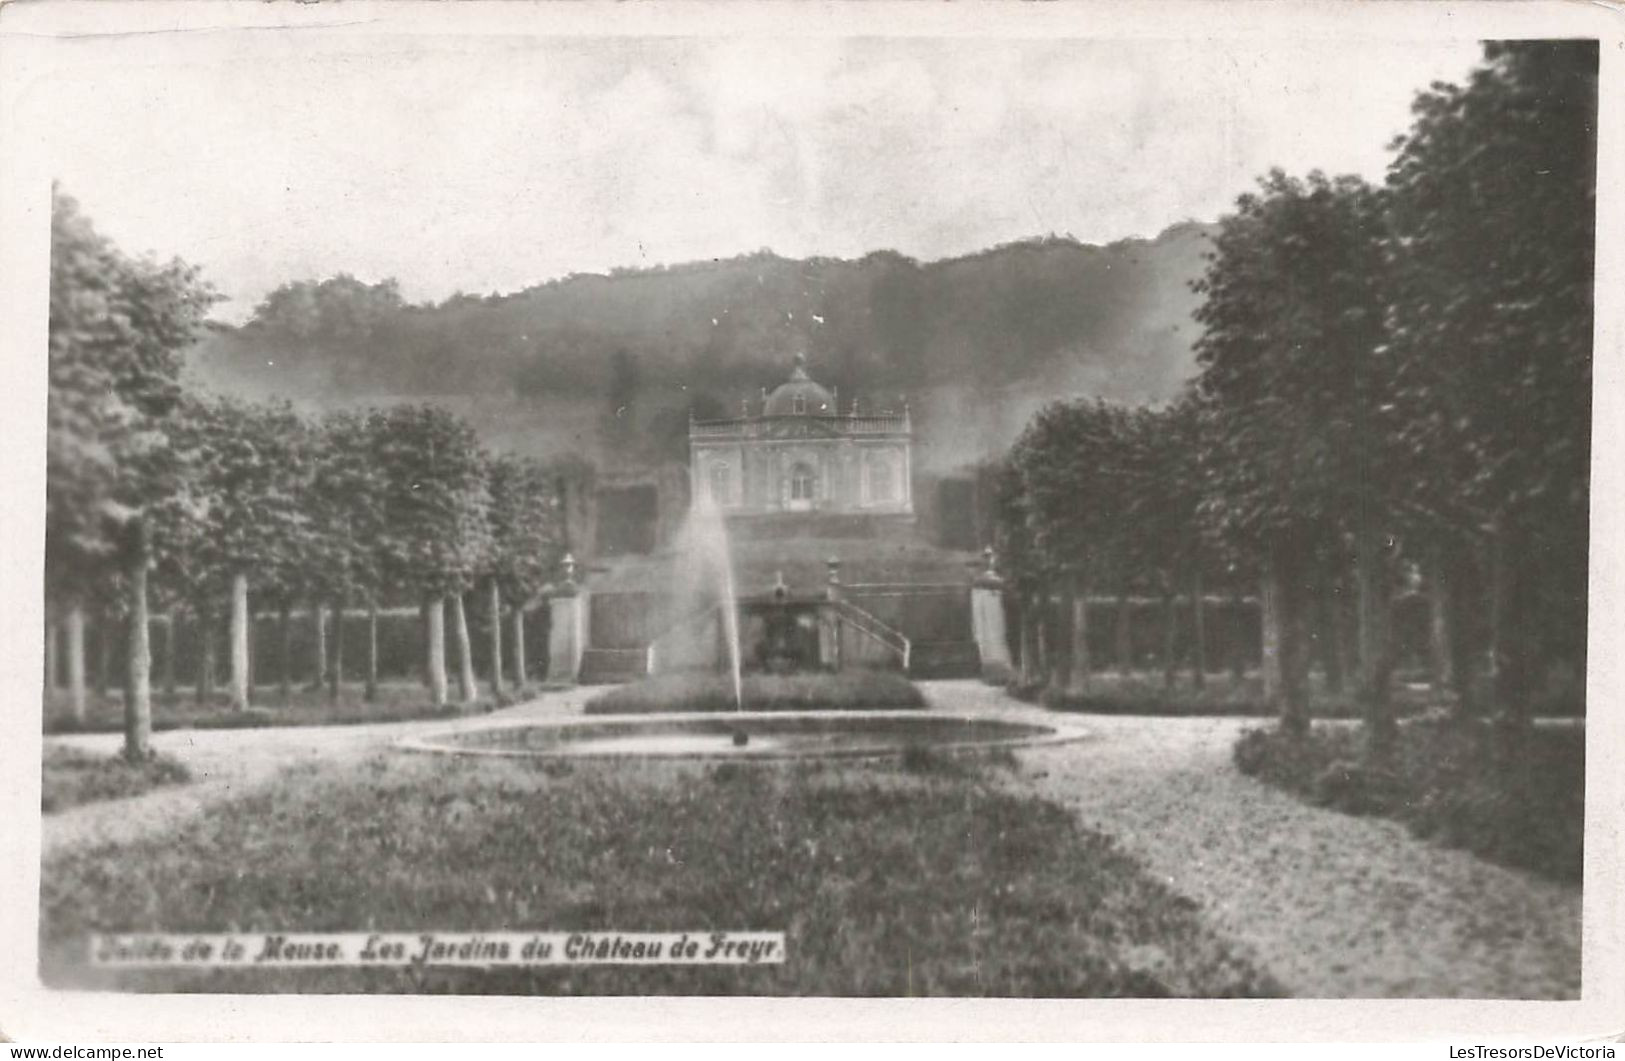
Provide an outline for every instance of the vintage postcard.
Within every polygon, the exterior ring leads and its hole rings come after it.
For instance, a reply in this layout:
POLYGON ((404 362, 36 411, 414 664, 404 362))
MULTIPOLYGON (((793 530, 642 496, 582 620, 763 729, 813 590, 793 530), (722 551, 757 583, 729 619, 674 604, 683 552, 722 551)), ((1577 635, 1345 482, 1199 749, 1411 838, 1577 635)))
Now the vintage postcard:
POLYGON ((186 4, 21 3, 0 8, 8 453, 6 938, 13 954, 0 1034, 29 1039, 484 1038, 1452 1038, 1514 1034, 1570 1043, 1619 1031, 1621 1002, 1613 599, 1618 376, 1618 114, 1619 16, 1587 5, 245 4, 186 4), (659 1023, 638 1004, 682 998, 684 1024, 659 1023))

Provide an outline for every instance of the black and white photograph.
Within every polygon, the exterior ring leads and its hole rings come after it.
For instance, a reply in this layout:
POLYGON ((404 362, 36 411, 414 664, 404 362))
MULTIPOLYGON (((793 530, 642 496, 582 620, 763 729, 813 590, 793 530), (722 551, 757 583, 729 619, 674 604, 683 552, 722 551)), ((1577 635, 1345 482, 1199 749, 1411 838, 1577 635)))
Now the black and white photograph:
POLYGON ((1306 21, 1306 4, 1220 32, 1229 3, 1196 4, 1191 24, 1098 5, 820 5, 238 4, 230 0, 132 11, 52 2, 0 11, 6 131, 28 151, 2 172, 25 279, 5 292, 38 326, 6 333, 16 435, 7 475, 35 477, 33 511, 10 524, 8 784, 22 793, 5 860, 26 865, 27 974, 46 996, 110 998, 130 1018, 204 995, 1579 1001, 1620 971, 1581 955, 1598 910, 1596 794, 1587 813, 1587 687, 1598 663, 1592 477, 1597 285, 1601 39, 1581 12, 1500 32, 1469 3, 1455 22, 1306 21))

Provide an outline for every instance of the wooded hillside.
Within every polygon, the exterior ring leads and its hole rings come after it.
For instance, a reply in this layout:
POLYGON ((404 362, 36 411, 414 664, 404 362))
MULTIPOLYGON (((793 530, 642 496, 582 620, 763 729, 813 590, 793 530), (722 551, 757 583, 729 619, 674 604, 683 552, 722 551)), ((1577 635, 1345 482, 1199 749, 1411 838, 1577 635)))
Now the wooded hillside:
POLYGON ((631 447, 633 458, 682 454, 687 415, 720 416, 782 379, 794 351, 805 350, 815 376, 870 406, 894 405, 906 393, 920 424, 922 464, 941 468, 994 453, 1010 442, 1039 403, 1073 391, 1131 402, 1171 398, 1194 370, 1191 281, 1200 275, 1207 227, 1186 222, 1150 240, 1126 240, 1100 247, 1054 236, 925 264, 886 250, 856 260, 789 260, 765 251, 722 261, 568 277, 509 295, 455 296, 438 305, 408 305, 391 281, 370 285, 347 277, 289 283, 271 294, 242 328, 215 327, 188 359, 197 381, 232 394, 328 405, 396 398, 443 398, 472 414, 490 439, 520 451, 600 453, 603 447, 631 447))

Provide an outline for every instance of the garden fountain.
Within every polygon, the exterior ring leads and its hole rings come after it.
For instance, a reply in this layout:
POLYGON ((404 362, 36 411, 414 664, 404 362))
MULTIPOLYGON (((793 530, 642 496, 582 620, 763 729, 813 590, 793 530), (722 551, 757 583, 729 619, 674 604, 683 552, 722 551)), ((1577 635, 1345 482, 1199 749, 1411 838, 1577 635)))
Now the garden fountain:
POLYGON ((889 757, 921 746, 950 751, 1026 746, 1077 740, 1087 734, 1072 720, 1047 716, 1041 723, 924 710, 875 710, 842 703, 843 710, 747 711, 744 671, 747 657, 770 680, 847 667, 841 632, 884 641, 883 624, 841 599, 837 559, 830 559, 830 584, 814 594, 794 595, 780 571, 766 592, 741 596, 735 583, 734 558, 723 513, 702 491, 674 542, 671 590, 679 620, 649 647, 650 672, 661 675, 723 670, 732 688, 732 711, 554 717, 517 723, 511 720, 469 720, 453 730, 402 741, 406 750, 460 755, 587 759, 768 759, 889 757), (755 647, 748 655, 743 643, 741 615, 748 616, 755 647), (834 656, 821 655, 826 637, 835 644, 834 656))
MULTIPOLYGON (((686 556, 685 571, 711 581, 718 602, 729 671, 731 676, 737 713, 743 715, 744 706, 741 650, 732 557, 725 521, 720 509, 708 492, 703 491, 695 500, 680 543, 679 556, 686 556)), ((734 746, 743 747, 749 743, 748 734, 741 725, 731 733, 734 746)))

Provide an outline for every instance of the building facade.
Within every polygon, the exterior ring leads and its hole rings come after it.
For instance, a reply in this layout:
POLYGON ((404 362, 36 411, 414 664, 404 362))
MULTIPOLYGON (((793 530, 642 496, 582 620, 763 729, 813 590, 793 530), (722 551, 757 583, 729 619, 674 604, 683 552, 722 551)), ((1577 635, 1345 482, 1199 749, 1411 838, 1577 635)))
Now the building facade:
POLYGON ((692 422, 689 428, 691 497, 709 497, 729 517, 760 517, 795 513, 913 519, 911 429, 907 407, 900 413, 865 414, 853 406, 843 413, 838 409, 836 395, 810 378, 800 354, 788 379, 764 397, 754 415, 747 405, 738 419, 692 422))

